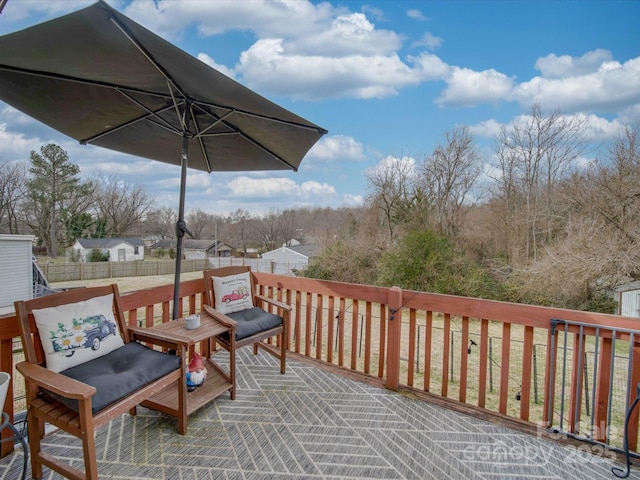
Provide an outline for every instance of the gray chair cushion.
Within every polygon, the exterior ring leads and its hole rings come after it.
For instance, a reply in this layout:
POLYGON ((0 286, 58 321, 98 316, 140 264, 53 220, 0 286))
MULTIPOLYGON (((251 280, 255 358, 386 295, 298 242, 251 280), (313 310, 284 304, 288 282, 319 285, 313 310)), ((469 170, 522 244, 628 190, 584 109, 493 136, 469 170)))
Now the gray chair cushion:
POLYGON ((237 312, 229 313, 226 315, 237 322, 236 331, 236 341, 252 336, 257 333, 277 327, 282 324, 282 317, 266 311, 257 307, 248 309, 237 312))
MULTIPOLYGON (((59 373, 95 387, 97 391, 92 398, 92 409, 93 415, 113 403, 175 370, 180 368, 180 357, 160 352, 135 342, 131 342, 105 355, 59 373)), ((62 403, 78 412, 78 402, 75 400, 57 397, 62 403)))

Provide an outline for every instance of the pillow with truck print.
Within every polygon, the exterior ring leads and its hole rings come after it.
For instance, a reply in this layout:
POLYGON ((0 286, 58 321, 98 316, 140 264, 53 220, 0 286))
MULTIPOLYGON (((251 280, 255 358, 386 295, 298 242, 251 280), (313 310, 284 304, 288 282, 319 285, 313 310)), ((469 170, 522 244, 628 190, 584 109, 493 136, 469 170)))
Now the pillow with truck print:
POLYGON ((106 354, 124 345, 113 311, 113 293, 105 296, 92 298, 88 300, 75 303, 40 309, 34 309, 33 313, 45 354, 46 366, 49 370, 60 372, 106 354))
POLYGON ((221 277, 212 277, 213 288, 216 310, 224 314, 245 310, 253 307, 253 301, 251 287, 251 281, 249 272, 221 277))

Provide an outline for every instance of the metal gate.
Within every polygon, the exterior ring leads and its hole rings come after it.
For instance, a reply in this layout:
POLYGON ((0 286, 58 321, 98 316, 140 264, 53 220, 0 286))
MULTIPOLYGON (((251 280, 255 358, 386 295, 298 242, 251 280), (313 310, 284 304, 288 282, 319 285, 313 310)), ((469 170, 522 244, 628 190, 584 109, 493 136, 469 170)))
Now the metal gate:
MULTIPOLYGON (((546 425, 554 432, 602 446, 611 450, 622 451, 624 446, 624 431, 625 417, 630 406, 636 398, 640 380, 640 330, 619 329, 593 324, 557 319, 551 319, 551 336, 547 393, 546 425)), ((634 410, 629 423, 629 447, 631 455, 637 457, 638 424, 638 413, 634 410)))

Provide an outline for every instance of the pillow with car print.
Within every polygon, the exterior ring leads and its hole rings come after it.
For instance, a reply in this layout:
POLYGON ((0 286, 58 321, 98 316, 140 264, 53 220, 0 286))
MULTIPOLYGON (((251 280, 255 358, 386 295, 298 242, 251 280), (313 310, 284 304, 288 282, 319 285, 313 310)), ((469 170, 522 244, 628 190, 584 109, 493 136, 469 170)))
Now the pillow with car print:
POLYGON ((46 366, 50 371, 61 372, 72 367, 102 356, 124 345, 112 308, 113 300, 113 294, 75 303, 40 309, 34 309, 33 314, 45 353, 46 366))
POLYGON ((220 277, 212 277, 213 289, 215 305, 215 309, 224 314, 236 312, 252 308, 253 304, 250 273, 247 272, 239 274, 220 277))

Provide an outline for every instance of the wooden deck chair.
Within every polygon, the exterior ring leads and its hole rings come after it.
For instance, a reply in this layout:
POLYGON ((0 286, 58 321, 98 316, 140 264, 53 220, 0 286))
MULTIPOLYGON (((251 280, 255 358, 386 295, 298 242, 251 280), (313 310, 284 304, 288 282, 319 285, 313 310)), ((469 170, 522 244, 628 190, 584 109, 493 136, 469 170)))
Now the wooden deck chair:
POLYGON ((179 424, 183 427, 186 423, 185 365, 183 360, 184 348, 175 344, 178 355, 171 355, 148 347, 137 342, 126 326, 117 285, 75 289, 27 301, 14 302, 26 360, 16 365, 17 370, 25 377, 26 390, 28 434, 33 479, 43 478, 43 464, 69 479, 98 479, 94 434, 97 428, 126 412, 135 415, 136 406, 156 393, 175 385, 178 398, 179 424), (43 451, 41 441, 45 433, 45 422, 81 439, 85 473, 43 451))
MULTIPOLYGON (((203 307, 209 314, 223 323, 235 322, 236 330, 235 347, 239 348, 248 345, 253 345, 255 355, 259 346, 280 360, 280 372, 284 375, 286 368, 286 353, 291 307, 286 304, 264 296, 256 294, 254 280, 250 267, 246 266, 232 266, 215 269, 204 270, 204 275, 207 305, 203 307), (277 336, 277 349, 268 347, 264 340, 277 336), (277 313, 272 313, 266 310, 268 304, 274 307, 277 313)), ((224 334, 215 338, 216 342, 228 351, 233 351, 229 336, 224 334)))

